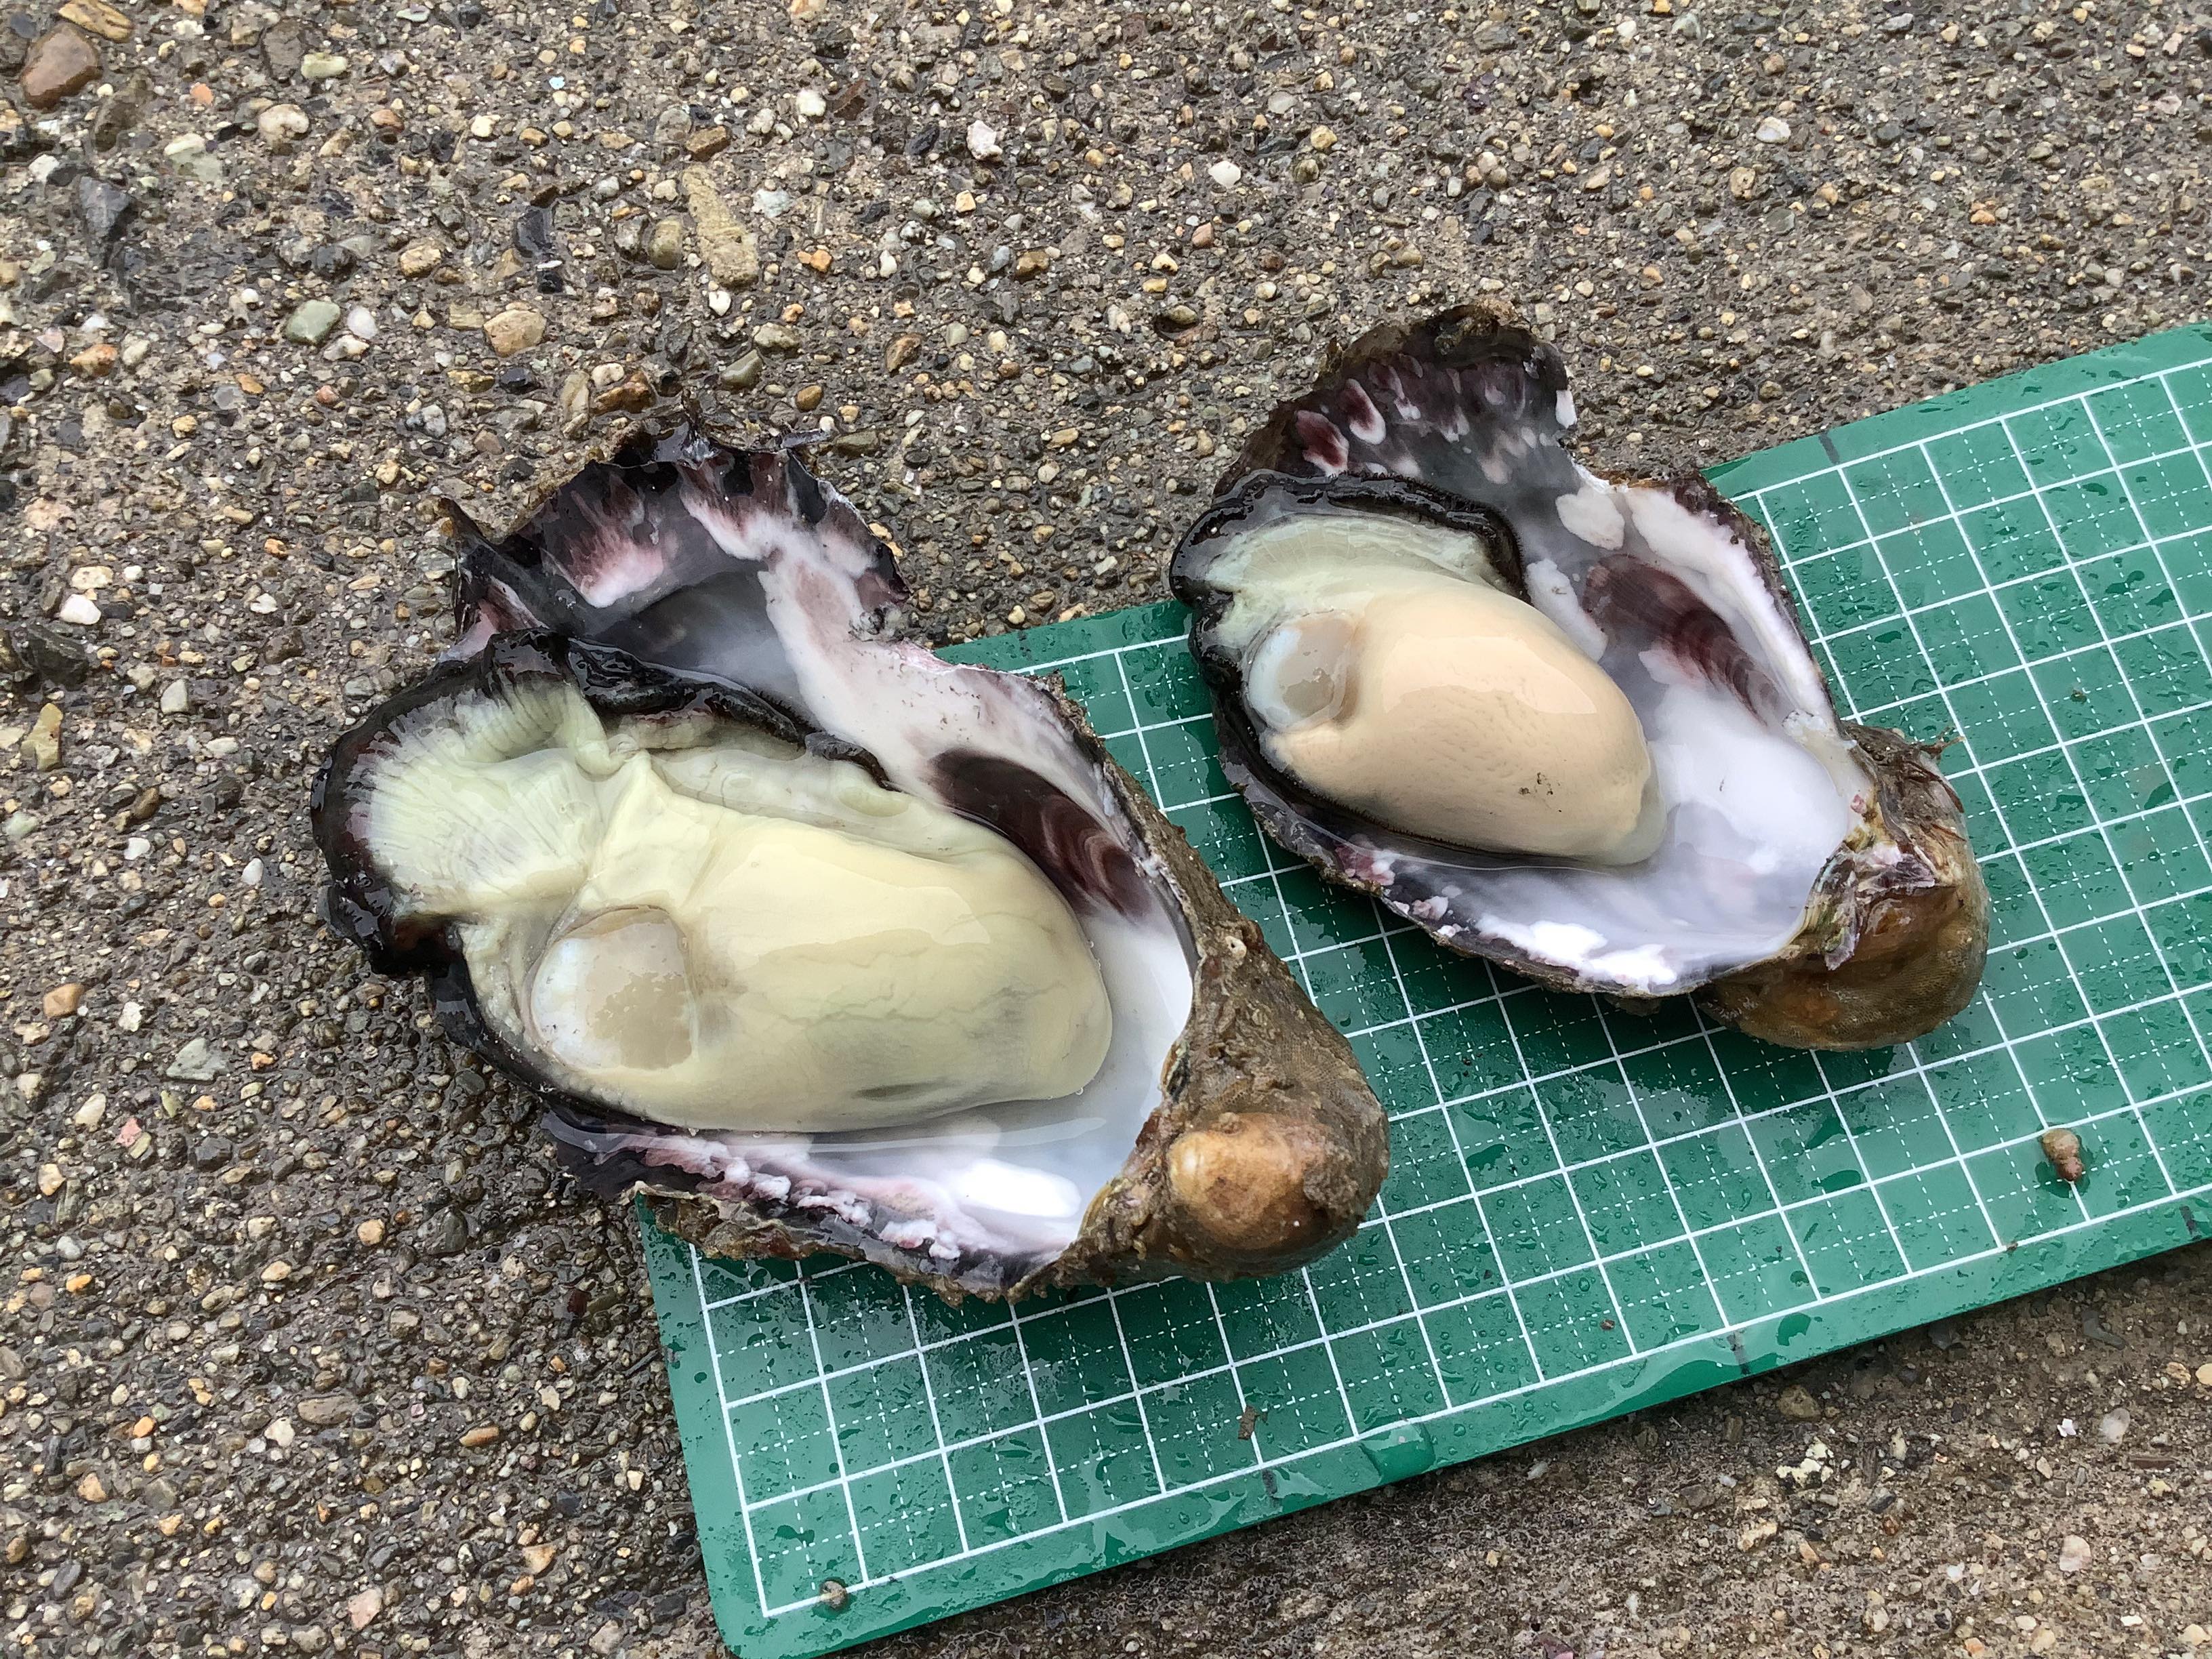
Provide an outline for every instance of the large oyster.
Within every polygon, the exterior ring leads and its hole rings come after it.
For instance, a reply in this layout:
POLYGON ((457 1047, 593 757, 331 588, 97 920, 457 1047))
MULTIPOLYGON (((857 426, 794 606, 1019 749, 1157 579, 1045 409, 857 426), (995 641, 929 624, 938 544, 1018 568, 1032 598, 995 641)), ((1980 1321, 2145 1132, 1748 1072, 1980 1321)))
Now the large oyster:
POLYGON ((342 738, 316 791, 315 823, 332 872, 325 914, 386 970, 423 970, 449 1030, 538 1091, 565 1161, 601 1193, 647 1192, 674 1229, 724 1255, 846 1253, 951 1292, 1012 1297, 1036 1286, 1160 1276, 1234 1277, 1296 1266, 1349 1234, 1375 1195, 1388 1162, 1383 1117, 1348 1051, 1174 829, 1097 743, 1075 707, 1045 683, 960 665, 880 637, 904 595, 888 552, 850 508, 785 453, 731 450, 689 428, 638 440, 567 483, 505 540, 488 541, 463 519, 462 635, 447 662, 342 738))
POLYGON ((1192 611, 1191 644, 1214 694, 1224 769, 1272 836, 1334 879, 1370 892, 1452 949, 1490 957, 1552 985, 1640 999, 1691 993, 1716 1017, 1782 1044, 1844 1049, 1894 1043, 1922 1034, 1962 1009, 1978 980, 1985 949, 1988 896, 1935 750, 1891 732, 1840 721, 1762 532, 1701 480, 1622 483, 1593 474, 1565 446, 1575 416, 1560 357, 1526 331, 1473 306, 1364 336, 1255 435, 1173 559, 1171 581, 1192 611))

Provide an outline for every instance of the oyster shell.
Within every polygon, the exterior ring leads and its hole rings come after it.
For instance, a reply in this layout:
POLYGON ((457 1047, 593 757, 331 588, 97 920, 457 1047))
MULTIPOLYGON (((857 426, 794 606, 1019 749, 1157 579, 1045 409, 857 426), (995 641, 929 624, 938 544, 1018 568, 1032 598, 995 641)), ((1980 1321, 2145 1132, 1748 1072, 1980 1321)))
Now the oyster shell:
POLYGON ((1366 334, 1258 430, 1173 558, 1170 581, 1192 611, 1191 647, 1213 691, 1224 770, 1271 836, 1334 880, 1369 892, 1453 950, 1491 958, 1554 987, 1645 999, 1691 993, 1713 1016, 1777 1043, 1835 1049, 1890 1045, 1924 1033, 1963 1008, 1979 979, 1987 938, 1988 896, 1934 747, 1839 720, 1763 532, 1703 481, 1613 483, 1582 466, 1565 443, 1575 419, 1564 365, 1554 350, 1481 307, 1366 334))
POLYGON ((787 453, 735 451, 689 428, 637 438, 566 483, 504 540, 488 540, 454 508, 463 541, 459 639, 444 663, 341 738, 315 791, 314 821, 331 871, 325 915, 386 971, 422 971, 448 1030, 536 1091, 562 1160, 597 1193, 645 1193, 666 1226, 725 1255, 848 1254, 957 1297, 1162 1276, 1241 1277, 1299 1265, 1352 1232, 1387 1169, 1385 1119, 1345 1044, 1171 827, 1051 684, 945 661, 884 637, 904 595, 888 549, 787 453))

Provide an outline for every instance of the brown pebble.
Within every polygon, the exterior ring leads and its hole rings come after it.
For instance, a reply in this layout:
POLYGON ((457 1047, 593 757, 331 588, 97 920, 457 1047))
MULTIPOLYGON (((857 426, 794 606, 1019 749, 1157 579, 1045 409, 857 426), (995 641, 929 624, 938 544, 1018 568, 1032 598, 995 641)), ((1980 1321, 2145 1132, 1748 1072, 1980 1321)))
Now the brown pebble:
POLYGON ((380 1219, 372 1218, 360 1223, 356 1229, 356 1237, 362 1244, 372 1247, 381 1243, 386 1235, 385 1223, 380 1219))
POLYGON ((460 1437, 460 1444, 465 1448, 474 1449, 490 1444, 499 1437, 500 1431, 495 1425, 481 1425, 466 1431, 460 1437))
POLYGON ((2039 1145, 2045 1158, 2060 1179, 2070 1184, 2080 1182, 2086 1176, 2086 1166, 2082 1156, 2082 1142, 2075 1132, 2063 1127, 2046 1130, 2039 1138, 2039 1145))
POLYGON ((1810 1392, 1802 1385, 1793 1384, 1784 1389, 1777 1399, 1776 1407, 1778 1414, 1787 1420, 1802 1422, 1819 1421, 1823 1414, 1822 1407, 1810 1392))
POLYGON ((47 991, 43 998, 43 1011, 46 1018, 52 1019, 65 1018, 76 1013, 82 1001, 85 988, 82 983, 71 981, 59 985, 47 991))
POLYGON ((602 391, 592 399, 591 406, 594 413, 602 415, 619 411, 639 412, 651 406, 656 397, 653 386, 641 371, 633 370, 623 379, 602 391))
POLYGON ((19 80, 26 100, 35 109, 48 109, 94 82, 100 71, 101 63, 98 50, 86 35, 67 23, 60 23, 38 38, 27 52, 19 80))
POLYGON ((102 0, 65 0, 57 11, 59 18, 117 44, 129 40, 133 33, 133 23, 128 15, 102 0))
POLYGON ((817 384, 801 388, 794 396, 795 407, 801 412, 811 412, 818 407, 823 398, 823 387, 817 384))

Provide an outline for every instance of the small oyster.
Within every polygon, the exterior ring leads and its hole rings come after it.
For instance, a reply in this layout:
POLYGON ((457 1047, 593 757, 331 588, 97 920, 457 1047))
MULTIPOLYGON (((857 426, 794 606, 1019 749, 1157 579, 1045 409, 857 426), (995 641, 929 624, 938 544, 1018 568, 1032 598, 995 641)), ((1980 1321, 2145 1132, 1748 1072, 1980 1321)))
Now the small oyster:
POLYGON ((1388 1162, 1384 1118, 1348 1051, 1175 830, 1097 743, 1076 708, 1046 683, 945 662, 883 636, 904 595, 887 549, 788 454, 735 451, 687 428, 635 440, 562 485, 507 539, 489 541, 465 520, 460 638, 447 661, 340 739, 317 789, 313 817, 332 872, 325 913, 386 971, 423 971, 449 1030, 537 1091, 561 1155, 586 1184, 610 1196, 641 1190, 674 1231, 727 1255, 846 1253, 955 1296, 1159 1276, 1235 1277, 1295 1267, 1350 1234, 1374 1197, 1388 1162))
POLYGON ((1579 465, 1564 442, 1575 418, 1563 363, 1553 349, 1480 307, 1463 307, 1416 325, 1376 329, 1329 363, 1312 392, 1279 408, 1253 439, 1174 556, 1170 580, 1192 611, 1191 646, 1214 692, 1224 769, 1271 836, 1334 879, 1369 892, 1454 950, 1489 957, 1553 986, 1643 999, 1691 993, 1716 1017, 1781 1044, 1844 1049, 1892 1044, 1923 1034, 1963 1008, 1979 979, 1987 936, 1988 896, 1935 750, 1893 732, 1840 721, 1762 532, 1703 481, 1610 482, 1579 465))

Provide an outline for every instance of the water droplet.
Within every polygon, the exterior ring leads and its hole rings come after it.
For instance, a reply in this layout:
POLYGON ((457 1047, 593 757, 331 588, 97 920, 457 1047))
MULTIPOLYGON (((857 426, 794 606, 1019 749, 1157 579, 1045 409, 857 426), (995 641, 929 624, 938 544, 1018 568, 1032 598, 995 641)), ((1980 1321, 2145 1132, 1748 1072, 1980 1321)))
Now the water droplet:
POLYGON ((1416 1423, 1382 1431, 1360 1441, 1361 1449, 1385 1480, 1403 1479, 1431 1468, 1436 1462, 1436 1450, 1426 1428, 1416 1423))

